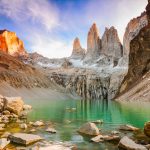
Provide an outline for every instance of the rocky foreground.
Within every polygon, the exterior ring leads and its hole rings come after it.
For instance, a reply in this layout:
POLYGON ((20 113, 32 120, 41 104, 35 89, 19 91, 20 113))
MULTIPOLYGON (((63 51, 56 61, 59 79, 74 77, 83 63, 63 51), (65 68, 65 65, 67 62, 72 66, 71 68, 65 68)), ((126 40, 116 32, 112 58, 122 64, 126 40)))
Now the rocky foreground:
MULTIPOLYGON (((0 118, 0 149, 3 150, 7 149, 8 150, 29 150, 27 149, 36 150, 46 150, 50 149, 55 150, 75 150, 79 148, 75 145, 69 142, 49 141, 45 140, 38 132, 39 129, 50 134, 58 134, 59 131, 55 130, 55 124, 49 121, 47 122, 41 121, 43 120, 32 122, 27 121, 28 116, 28 112, 31 111, 32 107, 30 105, 24 104, 23 100, 19 97, 6 97, 0 96, 0 113, 1 111, 0 118)), ((85 123, 78 129, 75 130, 84 137, 90 137, 89 142, 98 143, 104 143, 106 144, 111 143, 120 150, 124 149, 125 150, 147 150, 150 148, 149 143, 150 145, 150 122, 145 123, 144 130, 138 128, 128 124, 120 126, 119 128, 114 131, 104 132, 99 127, 104 124, 103 120, 96 120, 94 121, 85 123)), ((76 111, 76 108, 67 108, 68 111, 76 111)))
POLYGON ((14 150, 25 150, 29 148, 32 150, 46 150, 51 149, 55 150, 55 149, 59 150, 63 149, 64 150, 70 150, 74 148, 75 147, 71 144, 67 143, 55 142, 48 142, 40 136, 32 133, 36 132, 36 128, 40 127, 45 126, 47 127, 45 131, 50 133, 53 134, 57 132, 52 126, 52 124, 46 124, 42 121, 30 122, 26 122, 28 110, 29 111, 33 108, 29 105, 25 105, 21 97, 6 97, 0 96, 0 113, 1 111, 0 118, 0 137, 1 135, 0 144, 0 148, 1 150, 5 149, 14 150), (13 131, 12 133, 7 131, 11 129, 9 128, 14 128, 18 130, 20 132, 13 131))

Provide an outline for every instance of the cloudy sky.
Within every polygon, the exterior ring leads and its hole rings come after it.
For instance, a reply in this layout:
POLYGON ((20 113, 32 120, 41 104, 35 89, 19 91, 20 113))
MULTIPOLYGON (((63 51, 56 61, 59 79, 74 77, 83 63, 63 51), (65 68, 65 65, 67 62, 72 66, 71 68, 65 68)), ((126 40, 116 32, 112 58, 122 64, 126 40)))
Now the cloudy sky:
POLYGON ((0 29, 7 29, 16 32, 19 38, 23 40, 25 44, 25 48, 30 52, 34 52, 35 51, 41 54, 50 58, 65 57, 70 55, 72 51, 72 44, 75 37, 79 37, 81 42, 82 47, 86 48, 86 44, 87 34, 89 29, 93 22, 96 22, 100 33, 100 37, 103 34, 105 27, 109 27, 114 26, 118 29, 119 36, 121 41, 122 41, 123 36, 127 23, 133 18, 140 15, 144 11, 147 4, 147 0, 0 0, 0 29))

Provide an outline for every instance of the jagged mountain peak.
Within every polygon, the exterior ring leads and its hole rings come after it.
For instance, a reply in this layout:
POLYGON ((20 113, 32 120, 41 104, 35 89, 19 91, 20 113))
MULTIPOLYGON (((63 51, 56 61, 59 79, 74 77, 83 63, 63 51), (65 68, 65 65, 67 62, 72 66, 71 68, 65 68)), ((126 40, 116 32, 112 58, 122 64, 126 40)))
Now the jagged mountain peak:
POLYGON ((93 61, 93 60, 97 59, 100 55, 101 41, 99 35, 99 33, 96 23, 93 23, 93 24, 90 29, 88 33, 87 40, 87 52, 85 58, 85 62, 93 61))
POLYGON ((81 48, 80 40, 77 36, 74 40, 73 45, 73 49, 76 49, 74 50, 79 49, 81 48))
POLYGON ((117 29, 113 26, 109 28, 105 28, 105 31, 102 37, 102 53, 106 54, 105 55, 114 57, 116 59, 117 57, 117 59, 121 58, 123 54, 122 45, 119 38, 117 29))
POLYGON ((73 45, 73 49, 72 53, 71 58, 76 58, 74 59, 79 58, 83 58, 85 54, 85 50, 81 47, 80 40, 77 36, 74 40, 73 45))
POLYGON ((91 33, 92 34, 95 34, 96 37, 99 37, 99 31, 97 27, 96 23, 93 23, 88 33, 89 37, 91 33))

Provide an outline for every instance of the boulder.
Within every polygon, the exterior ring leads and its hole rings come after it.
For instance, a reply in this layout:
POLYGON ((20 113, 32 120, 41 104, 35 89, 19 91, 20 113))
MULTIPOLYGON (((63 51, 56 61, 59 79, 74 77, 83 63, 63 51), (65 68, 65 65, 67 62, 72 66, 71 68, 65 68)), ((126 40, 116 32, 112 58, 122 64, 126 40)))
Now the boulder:
POLYGON ((0 150, 2 150, 11 142, 5 138, 1 138, 3 139, 0 139, 0 150))
POLYGON ((42 126, 45 124, 41 121, 37 121, 33 123, 33 126, 37 127, 42 126))
POLYGON ((144 146, 139 144, 137 144, 132 140, 126 136, 124 137, 120 140, 120 141, 118 145, 118 147, 120 150, 124 149, 122 150, 146 150, 148 149, 144 146))
POLYGON ((18 115, 19 114, 20 114, 23 109, 24 102, 23 101, 21 97, 6 97, 5 108, 5 109, 18 115))
POLYGON ((77 131, 83 134, 90 135, 92 136, 99 135, 99 130, 95 124, 90 122, 87 123, 81 126, 79 130, 77 131))
POLYGON ((136 131, 140 129, 135 127, 131 125, 126 124, 128 125, 124 125, 120 126, 119 130, 120 128, 120 130, 129 131, 136 131))
POLYGON ((46 132, 52 133, 56 133, 57 132, 54 128, 50 128, 50 127, 46 129, 46 132))
POLYGON ((42 138, 38 135, 31 134, 21 133, 15 133, 9 136, 8 137, 9 140, 14 143, 23 145, 27 146, 28 145, 36 142, 42 140, 42 138))
POLYGON ((150 122, 146 122, 148 123, 145 123, 144 128, 144 132, 146 136, 150 137, 150 122))

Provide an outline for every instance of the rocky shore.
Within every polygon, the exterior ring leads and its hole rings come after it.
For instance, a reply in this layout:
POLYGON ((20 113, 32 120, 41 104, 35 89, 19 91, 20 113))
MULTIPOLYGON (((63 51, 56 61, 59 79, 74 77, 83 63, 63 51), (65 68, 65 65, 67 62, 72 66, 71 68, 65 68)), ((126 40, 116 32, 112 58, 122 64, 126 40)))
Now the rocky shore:
MULTIPOLYGON (((53 141, 48 141, 42 136, 38 132, 38 130, 50 134, 60 134, 55 128, 55 123, 48 121, 44 121, 40 120, 32 122, 28 120, 28 112, 32 110, 32 106, 25 104, 21 97, 8 97, 0 96, 0 137, 1 135, 0 144, 0 149, 15 150, 29 150, 27 149, 36 150, 46 150, 50 149, 57 150, 76 150, 78 149, 77 145, 69 142, 53 141)), ((84 124, 78 129, 76 129, 79 134, 84 137, 88 137, 90 142, 102 144, 100 143, 106 143, 104 144, 110 143, 120 150, 124 149, 125 150, 147 150, 150 148, 149 143, 150 145, 150 123, 148 122, 144 124, 143 130, 128 124, 120 126, 116 130, 107 132, 100 129, 100 127, 104 124, 103 120, 96 120, 94 121, 88 122, 84 124)), ((77 111, 76 108, 66 108, 66 111, 72 112, 77 111)))
POLYGON ((34 134, 35 133, 37 128, 44 127, 46 132, 53 134, 57 132, 53 127, 53 125, 51 122, 45 123, 43 121, 27 122, 27 118, 28 112, 32 110, 32 106, 25 104, 21 97, 8 97, 0 96, 0 137, 1 135, 0 144, 0 149, 2 150, 8 148, 6 149, 13 150, 25 150, 29 148, 32 150, 35 150, 60 149, 68 150, 74 148, 74 146, 68 143, 54 142, 49 142, 45 140, 44 139, 44 138, 38 135, 34 134), (11 130, 14 132, 9 132, 7 131, 11 130))

